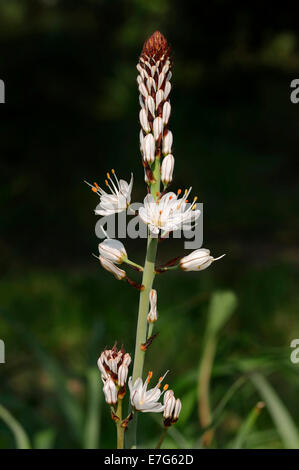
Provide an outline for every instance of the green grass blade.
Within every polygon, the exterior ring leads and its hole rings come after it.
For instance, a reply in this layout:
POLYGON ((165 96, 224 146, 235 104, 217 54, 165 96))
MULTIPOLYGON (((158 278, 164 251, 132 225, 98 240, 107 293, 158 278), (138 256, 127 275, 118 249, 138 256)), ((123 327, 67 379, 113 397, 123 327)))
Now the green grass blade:
POLYGON ((95 449, 99 448, 100 434, 100 429, 101 409, 103 394, 101 389, 101 385, 100 376, 98 369, 94 367, 89 369, 87 373, 87 388, 88 400, 87 407, 88 405, 84 434, 84 448, 89 449, 95 449))
POLYGON ((264 408, 264 403, 262 402, 258 402, 250 412, 244 422, 241 426, 233 444, 232 443, 232 448, 235 449, 240 449, 244 447, 248 436, 253 428, 254 425, 263 408, 264 408))
POLYGON ((30 441, 25 431, 21 425, 11 414, 6 408, 1 405, 0 406, 0 419, 2 419, 6 424, 9 428, 13 434, 16 442, 16 447, 19 449, 31 449, 30 441))
POLYGON ((299 449, 299 435, 295 424, 289 412, 280 398, 264 376, 259 373, 253 373, 249 375, 252 382, 260 394, 263 400, 266 404, 268 410, 276 426, 276 428, 284 444, 285 448, 294 449, 299 449))

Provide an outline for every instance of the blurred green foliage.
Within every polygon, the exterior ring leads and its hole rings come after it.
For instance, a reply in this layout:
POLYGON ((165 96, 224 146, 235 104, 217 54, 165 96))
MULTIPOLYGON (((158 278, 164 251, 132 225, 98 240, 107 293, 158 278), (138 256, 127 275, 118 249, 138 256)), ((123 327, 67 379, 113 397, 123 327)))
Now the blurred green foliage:
MULTIPOLYGON (((206 4, 165 0, 13 0, 0 2, 0 77, 6 84, 6 104, 1 106, 1 222, 0 337, 6 341, 6 364, 0 364, 0 448, 28 446, 26 431, 32 448, 115 447, 114 428, 102 396, 100 379, 94 364, 103 347, 112 345, 116 339, 133 353, 138 295, 124 283, 113 280, 91 257, 98 243, 94 233, 96 198, 83 184, 84 179, 101 182, 111 166, 125 179, 133 170, 135 178, 133 199, 141 201, 144 194, 143 175, 138 146, 138 101, 135 65, 145 38, 159 28, 172 44, 174 63, 171 128, 175 137, 176 177, 173 189, 190 185, 204 203, 204 243, 216 256, 227 252, 227 256, 203 273, 170 273, 156 279, 159 290, 159 333, 147 358, 146 369, 153 369, 157 375, 170 368, 169 382, 183 402, 182 419, 168 432, 164 447, 200 447, 202 434, 197 415, 197 371, 205 346, 204 332, 213 292, 226 289, 235 292, 239 306, 219 333, 210 386, 210 402, 215 430, 213 447, 295 447, 298 424, 298 366, 290 363, 290 341, 299 336, 298 247, 297 186, 298 108, 289 101, 290 81, 299 75, 299 58, 296 16, 289 9, 267 4, 214 1, 206 4), (267 404, 256 420, 254 412, 259 399, 267 404)), ((156 417, 140 416, 140 444, 148 447, 156 445, 161 426, 156 417)), ((181 245, 174 239, 161 245, 159 262, 183 253, 181 245)), ((145 241, 129 241, 126 245, 131 257, 142 264, 145 241)))

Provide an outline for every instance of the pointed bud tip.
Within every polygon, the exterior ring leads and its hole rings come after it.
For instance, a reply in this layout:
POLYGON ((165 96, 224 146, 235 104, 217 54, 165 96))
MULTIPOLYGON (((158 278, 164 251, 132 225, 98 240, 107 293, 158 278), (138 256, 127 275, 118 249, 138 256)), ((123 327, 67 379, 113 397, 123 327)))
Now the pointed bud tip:
POLYGON ((163 34, 159 31, 155 31, 147 40, 144 44, 142 52, 141 56, 142 55, 144 55, 151 58, 156 58, 161 57, 164 53, 168 53, 169 56, 169 49, 170 49, 166 39, 163 34))

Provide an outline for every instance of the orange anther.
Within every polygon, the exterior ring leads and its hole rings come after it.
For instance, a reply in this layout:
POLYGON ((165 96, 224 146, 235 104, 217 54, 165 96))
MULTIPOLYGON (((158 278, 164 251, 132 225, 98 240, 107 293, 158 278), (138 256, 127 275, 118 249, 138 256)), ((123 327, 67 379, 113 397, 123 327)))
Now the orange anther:
POLYGON ((165 384, 163 388, 164 392, 165 391, 169 388, 169 384, 165 384))
POLYGON ((107 174, 107 178, 110 179, 110 175, 108 171, 107 174))
POLYGON ((157 198, 159 196, 159 192, 157 190, 156 194, 157 198))
POLYGON ((109 185, 107 180, 105 180, 105 185, 108 186, 109 185))
POLYGON ((111 171, 113 175, 115 172, 115 170, 113 169, 111 171))
POLYGON ((99 187, 97 183, 95 182, 94 181, 94 185, 98 190, 99 188, 99 187))
POLYGON ((172 198, 172 196, 169 196, 169 200, 173 199, 172 198))
POLYGON ((97 192, 97 188, 95 187, 91 187, 92 191, 96 193, 97 192))
POLYGON ((177 194, 180 195, 182 191, 181 189, 178 189, 177 194))

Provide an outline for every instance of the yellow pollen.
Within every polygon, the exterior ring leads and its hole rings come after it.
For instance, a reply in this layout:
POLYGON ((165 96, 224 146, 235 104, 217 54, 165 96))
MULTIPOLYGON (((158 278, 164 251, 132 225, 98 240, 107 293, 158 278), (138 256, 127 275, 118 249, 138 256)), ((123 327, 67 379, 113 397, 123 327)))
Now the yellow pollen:
POLYGON ((115 170, 113 169, 111 171, 113 175, 115 172, 115 170))
POLYGON ((184 194, 186 195, 188 192, 188 190, 186 188, 184 194))
POLYGON ((152 371, 149 371, 147 381, 147 383, 149 383, 152 377, 153 373, 152 371))
POLYGON ((165 391, 169 388, 169 384, 165 384, 163 388, 164 392, 165 391))
POLYGON ((196 208, 196 204, 194 204, 194 207, 193 205, 192 210, 195 210, 196 208))
POLYGON ((195 202, 199 199, 197 198, 199 197, 195 196, 193 201, 195 202))

